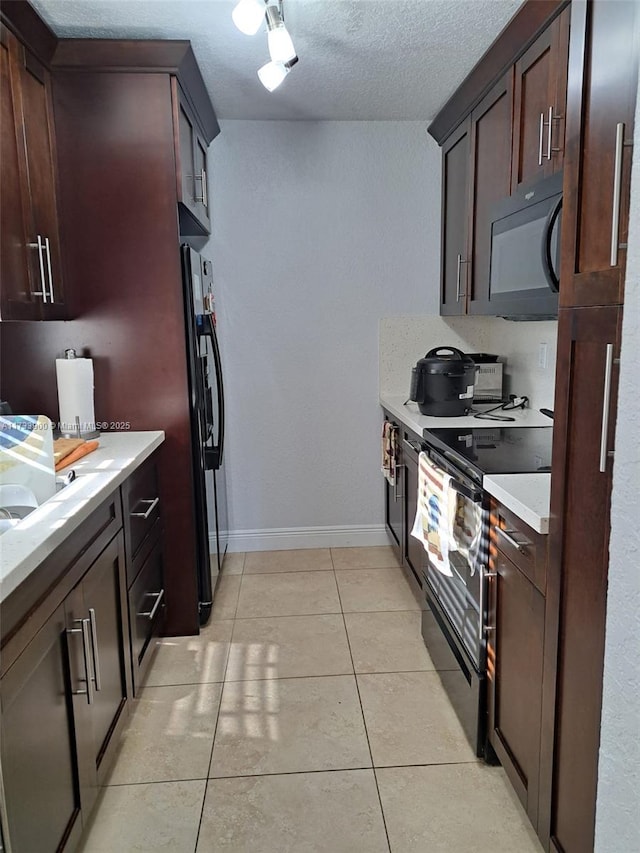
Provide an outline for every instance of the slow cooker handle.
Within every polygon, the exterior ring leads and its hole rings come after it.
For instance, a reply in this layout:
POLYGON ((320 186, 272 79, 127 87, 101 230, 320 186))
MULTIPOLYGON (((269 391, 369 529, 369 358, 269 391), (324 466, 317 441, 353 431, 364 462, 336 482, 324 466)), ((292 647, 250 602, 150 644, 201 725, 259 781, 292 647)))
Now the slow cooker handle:
POLYGON ((455 354, 459 360, 463 360, 465 358, 465 354, 457 348, 444 346, 446 347, 438 347, 433 349, 426 353, 425 358, 436 356, 441 352, 447 352, 455 354))

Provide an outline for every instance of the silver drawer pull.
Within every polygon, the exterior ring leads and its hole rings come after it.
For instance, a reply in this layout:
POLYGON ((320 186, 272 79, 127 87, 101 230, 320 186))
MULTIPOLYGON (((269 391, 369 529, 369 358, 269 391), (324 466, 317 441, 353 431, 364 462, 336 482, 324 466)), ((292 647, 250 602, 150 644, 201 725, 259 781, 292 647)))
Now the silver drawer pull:
POLYGON ((96 614, 94 608, 89 608, 89 614, 91 633, 92 645, 93 653, 92 657, 95 681, 95 687, 97 691, 101 691, 101 681, 98 646, 97 631, 96 614))
POLYGON ((94 699, 93 681, 89 661, 89 619, 76 619, 73 624, 81 624, 80 628, 67 629, 67 634, 71 635, 80 633, 82 637, 85 677, 87 688, 73 691, 73 695, 86 695, 89 706, 93 703, 94 699))
POLYGON ((148 509, 144 512, 131 512, 129 517, 141 518, 147 520, 153 511, 159 503, 159 497, 152 499, 146 499, 138 501, 141 504, 149 504, 148 509))
POLYGON ((520 552, 524 552, 526 546, 530 546, 532 543, 527 540, 519 543, 512 535, 518 531, 510 530, 505 530, 496 525, 495 529, 505 540, 520 552))
POLYGON ((610 258, 610 266, 615 267, 618 262, 619 236, 620 204, 622 171, 623 143, 625 126, 623 122, 616 125, 616 132, 614 154, 613 194, 612 207, 611 253, 610 258))
POLYGON ((147 597, 155 597, 156 599, 155 603, 150 611, 141 612, 137 614, 138 617, 143 618, 147 618, 152 622, 163 600, 165 592, 163 587, 158 593, 147 593, 147 597))
POLYGON ((607 446, 609 427, 609 415, 612 380, 612 371, 614 360, 614 346, 611 342, 606 344, 606 352, 604 378, 603 399, 601 429, 600 455, 599 464, 599 471, 605 474, 608 454, 607 446))

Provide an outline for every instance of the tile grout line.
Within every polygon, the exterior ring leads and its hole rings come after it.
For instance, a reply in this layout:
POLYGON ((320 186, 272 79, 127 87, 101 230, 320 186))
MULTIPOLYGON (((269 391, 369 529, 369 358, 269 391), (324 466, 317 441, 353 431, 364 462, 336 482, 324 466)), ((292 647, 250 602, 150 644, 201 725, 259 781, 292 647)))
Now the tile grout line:
MULTIPOLYGON (((362 717, 364 730, 370 757, 372 770, 378 798, 388 850, 391 853, 391 848, 388 829, 378 783, 367 725, 358 682, 357 676, 355 672, 355 665, 347 626, 342 604, 338 582, 334 564, 334 577, 338 591, 338 596, 342 612, 342 616, 345 633, 353 670, 353 676, 355 684, 362 717)), ((333 554, 331 554, 332 565, 333 563, 333 554)))
MULTIPOLYGON (((424 762, 417 764, 404 764, 382 765, 377 767, 365 766, 282 771, 267 772, 251 774, 241 774, 211 777, 208 781, 206 777, 199 777, 184 779, 167 779, 117 783, 104 787, 109 788, 129 787, 160 784, 159 785, 189 782, 223 781, 229 779, 247 779, 277 776, 303 775, 319 773, 340 773, 364 770, 387 770, 426 767, 441 767, 475 765, 485 766, 479 758, 469 761, 447 762, 424 762)), ((489 769, 498 770, 502 768, 498 765, 489 769)))
MULTIPOLYGON (((229 642, 221 686, 220 695, 214 728, 209 761, 207 769, 207 776, 205 780, 204 792, 196 836, 194 849, 194 853, 198 853, 197 852, 207 796, 214 750, 225 685, 229 662, 231 655, 237 610, 239 602, 243 574, 241 574, 237 600, 236 603, 229 642)), ((243 573, 244 571, 244 560, 243 562, 243 573)))
POLYGON ((277 676, 270 678, 265 677, 241 678, 232 678, 220 680, 189 682, 173 682, 171 684, 149 685, 143 689, 154 689, 167 687, 190 686, 195 686, 209 684, 237 684, 247 682, 293 680, 316 678, 335 678, 353 675, 359 676, 392 675, 419 673, 456 672, 456 669, 434 669, 373 670, 361 671, 336 672, 316 674, 294 675, 277 676))

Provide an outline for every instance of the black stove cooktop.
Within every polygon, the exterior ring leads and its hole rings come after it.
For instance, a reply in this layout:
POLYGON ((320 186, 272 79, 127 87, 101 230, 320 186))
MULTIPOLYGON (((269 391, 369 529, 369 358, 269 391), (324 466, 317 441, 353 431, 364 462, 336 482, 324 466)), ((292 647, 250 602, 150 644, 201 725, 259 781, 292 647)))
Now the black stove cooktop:
POLYGON ((425 430, 424 439, 454 464, 458 462, 462 467, 475 475, 474 479, 481 479, 484 474, 549 472, 551 468, 552 438, 553 427, 505 427, 498 426, 477 428, 448 428, 425 430))

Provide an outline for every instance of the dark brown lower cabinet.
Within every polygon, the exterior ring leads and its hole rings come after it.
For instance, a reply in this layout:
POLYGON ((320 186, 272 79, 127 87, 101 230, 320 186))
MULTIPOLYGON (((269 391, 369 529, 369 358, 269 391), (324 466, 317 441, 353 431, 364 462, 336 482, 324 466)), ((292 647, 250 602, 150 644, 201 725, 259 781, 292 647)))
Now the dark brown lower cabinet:
POLYGON ((489 615, 490 630, 487 641, 489 687, 488 692, 489 726, 489 740, 507 774, 533 825, 537 828, 541 716, 543 650, 545 615, 545 599, 536 587, 514 563, 499 551, 495 551, 492 558, 494 576, 490 578, 489 615))
POLYGON ((548 640, 545 655, 545 689, 541 767, 542 799, 545 804, 541 838, 549 841, 551 849, 568 853, 587 853, 593 849, 599 750, 607 591, 610 500, 612 483, 612 457, 617 401, 617 381, 622 307, 605 306, 559 310, 558 363, 555 403, 554 437, 548 586, 553 622, 548 621, 548 640))
POLYGON ((72 709, 72 688, 69 671, 68 642, 64 605, 59 605, 1 681, 0 694, 2 706, 1 743, 2 766, 8 825, 13 853, 54 853, 66 844, 70 850, 76 845, 82 831, 80 785, 76 761, 76 734, 72 709))
POLYGON ((35 634, 2 678, 0 685, 3 780, 12 853, 48 853, 75 849, 117 747, 120 733, 128 718, 129 684, 129 642, 123 533, 119 532, 104 548, 86 572, 35 634))
POLYGON ((81 792, 82 807, 85 814, 92 808, 123 725, 126 721, 128 632, 126 625, 125 571, 123 538, 121 532, 105 549, 65 601, 65 610, 69 651, 74 723, 81 792))
POLYGON ((153 640, 162 633, 166 608, 164 581, 163 556, 160 537, 149 543, 150 551, 129 591, 129 614, 131 641, 131 654, 134 692, 137 694, 149 666, 153 658, 154 646, 153 640))
MULTIPOLYGON (((402 456, 400 450, 396 462, 396 473, 395 484, 391 485, 385 478, 384 484, 385 514, 385 523, 392 547, 396 550, 398 558, 402 559, 403 523, 404 508, 402 456)), ((401 442, 400 427, 398 427, 398 447, 401 442)))
POLYGON ((411 439, 403 438, 402 450, 404 481, 404 495, 405 505, 403 527, 403 560, 412 572, 419 585, 423 585, 422 570, 426 567, 427 557, 422 543, 411 535, 417 509, 418 499, 418 457, 420 449, 420 443, 411 439))

